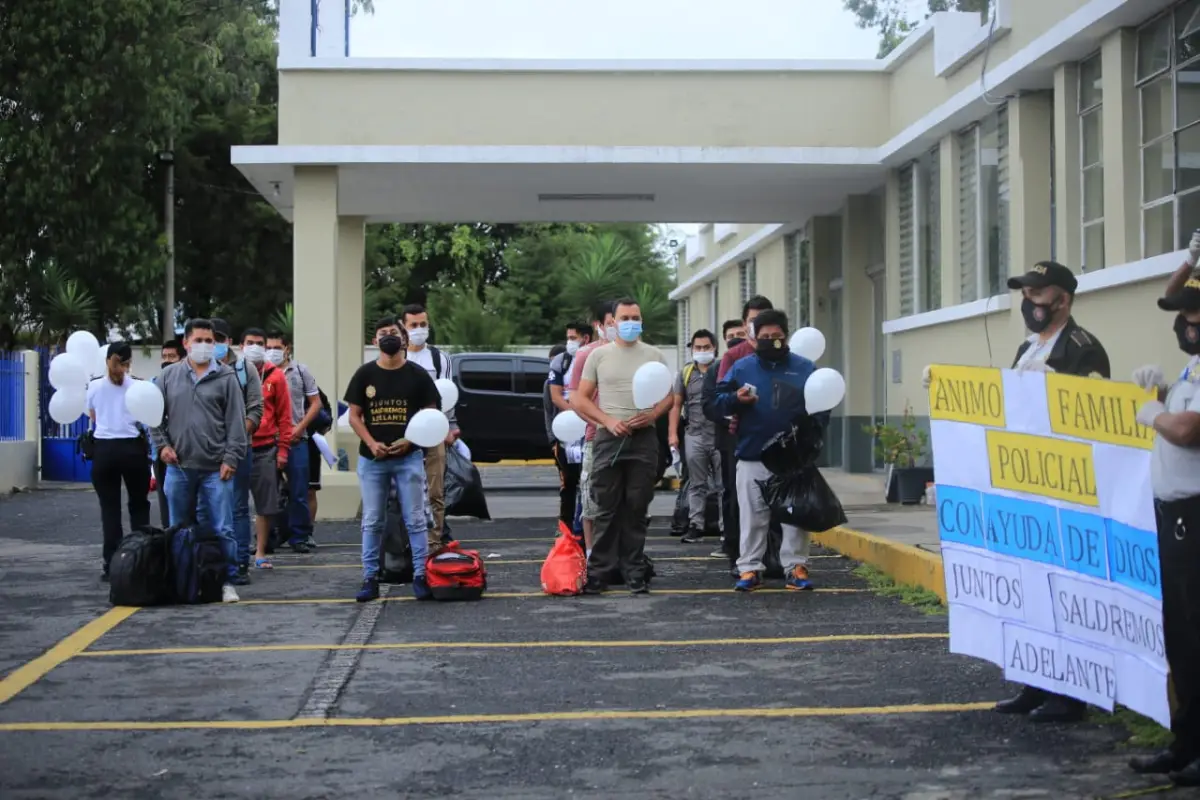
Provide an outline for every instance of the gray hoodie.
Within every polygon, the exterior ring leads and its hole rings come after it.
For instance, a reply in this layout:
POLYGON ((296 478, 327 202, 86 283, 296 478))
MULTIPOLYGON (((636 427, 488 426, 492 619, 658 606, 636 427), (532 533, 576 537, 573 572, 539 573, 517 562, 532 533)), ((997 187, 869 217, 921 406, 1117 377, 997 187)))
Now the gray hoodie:
POLYGON ((215 472, 224 464, 236 469, 246 452, 248 442, 245 427, 245 408, 241 386, 232 368, 214 361, 200 380, 195 379, 189 359, 185 359, 164 369, 158 380, 158 387, 164 396, 165 407, 162 425, 153 431, 155 446, 160 451, 165 447, 173 447, 181 467, 215 472))

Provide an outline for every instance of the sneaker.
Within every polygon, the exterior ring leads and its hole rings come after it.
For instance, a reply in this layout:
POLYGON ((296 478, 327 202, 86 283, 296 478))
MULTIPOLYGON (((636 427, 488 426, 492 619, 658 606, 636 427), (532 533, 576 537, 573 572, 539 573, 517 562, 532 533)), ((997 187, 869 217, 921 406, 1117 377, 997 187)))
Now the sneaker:
POLYGON ((419 601, 433 600, 433 596, 426 579, 425 575, 418 575, 414 577, 412 585, 414 597, 419 601))
POLYGON ((222 589, 222 603, 235 603, 239 602, 240 598, 234 586, 227 582, 222 589))
POLYGON ((703 542, 704 532, 695 528, 690 528, 686 534, 681 538, 681 542, 685 544, 695 544, 703 542))
POLYGON ((718 549, 709 554, 709 557, 715 559, 724 559, 728 557, 726 553, 722 549, 718 549))
POLYGON ((583 594, 588 595, 600 595, 606 592, 609 587, 605 584, 592 578, 589 578, 583 588, 583 594))
POLYGON ((363 581, 362 585, 355 598, 358 603, 367 602, 377 599, 380 595, 378 579, 372 578, 368 578, 363 581))
POLYGON ((309 535, 304 542, 305 546, 306 546, 312 550, 318 549, 318 545, 314 537, 309 535))
POLYGON ((251 580, 248 574, 243 574, 239 568, 238 574, 228 579, 228 585, 237 586, 245 586, 250 584, 251 580))
POLYGON ((632 594, 649 594, 649 587, 647 582, 642 579, 632 579, 627 582, 627 587, 632 594))
POLYGON ((762 580, 758 572, 749 572, 741 573, 739 578, 734 587, 735 591, 744 592, 754 591, 762 586, 762 580))
POLYGON ((813 590, 813 585, 809 579, 809 573, 806 565, 796 565, 786 580, 786 589, 796 591, 813 590))
POLYGON ((312 552, 311 548, 303 541, 295 540, 288 543, 289 546, 292 551, 299 554, 308 554, 312 552))
POLYGON ((237 572, 239 576, 248 576, 249 572, 249 566, 248 562, 241 562, 238 566, 237 572))

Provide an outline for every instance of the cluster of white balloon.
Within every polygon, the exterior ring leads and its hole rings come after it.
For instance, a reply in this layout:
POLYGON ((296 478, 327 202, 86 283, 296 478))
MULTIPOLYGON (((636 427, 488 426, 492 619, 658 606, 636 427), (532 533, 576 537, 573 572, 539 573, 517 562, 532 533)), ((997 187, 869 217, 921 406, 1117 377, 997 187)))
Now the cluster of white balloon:
MULTIPOLYGON (((55 391, 48 404, 48 412, 55 422, 66 425, 72 424, 85 413, 87 400, 87 385, 92 378, 105 376, 107 372, 107 348, 102 346, 93 334, 87 331, 76 331, 68 337, 66 351, 55 356, 50 362, 48 378, 55 391)), ((147 381, 133 381, 126 393, 126 407, 135 420, 152 428, 161 424, 164 409, 162 393, 147 381)))
MULTIPOLYGON (((807 380, 805 386, 805 404, 807 413, 818 413, 831 410, 842 402, 845 396, 845 380, 839 372, 830 368, 818 368, 807 380)), ((815 363, 826 351, 826 338, 817 328, 807 327, 794 332, 789 342, 789 346, 791 351, 815 363)))
MULTIPOLYGON (((449 432, 449 420, 447 415, 457 404, 459 397, 458 386, 448 379, 442 378, 434 381, 439 393, 441 402, 440 410, 429 408, 418 411, 409 421, 406 428, 405 437, 411 443, 422 448, 434 447, 444 441, 449 432)), ((340 429, 347 431, 351 430, 348 410, 339 417, 338 424, 340 429)))

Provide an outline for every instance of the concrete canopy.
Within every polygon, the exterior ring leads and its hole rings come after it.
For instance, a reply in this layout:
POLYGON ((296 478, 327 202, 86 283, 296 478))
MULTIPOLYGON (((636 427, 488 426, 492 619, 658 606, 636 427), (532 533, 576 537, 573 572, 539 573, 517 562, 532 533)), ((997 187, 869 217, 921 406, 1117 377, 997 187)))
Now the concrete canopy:
POLYGON ((872 160, 873 153, 855 148, 734 148, 451 146, 281 146, 233 148, 233 161, 252 184, 290 221, 293 217, 294 176, 297 166, 336 166, 338 174, 338 214, 378 222, 564 222, 568 221, 677 222, 717 220, 732 222, 775 222, 801 219, 836 208, 845 195, 868 190, 884 182, 885 168, 872 160))

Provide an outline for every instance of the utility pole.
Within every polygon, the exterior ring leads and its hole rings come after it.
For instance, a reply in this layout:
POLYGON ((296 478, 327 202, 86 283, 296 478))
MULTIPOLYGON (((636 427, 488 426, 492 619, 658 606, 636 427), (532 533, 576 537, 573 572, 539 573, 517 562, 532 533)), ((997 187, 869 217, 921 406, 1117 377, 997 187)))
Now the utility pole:
POLYGON ((172 136, 168 143, 168 149, 159 155, 160 161, 166 165, 166 177, 164 207, 164 218, 167 253, 165 273, 165 292, 162 325, 162 342, 175 339, 175 246, 174 213, 175 176, 173 147, 174 141, 172 136))

